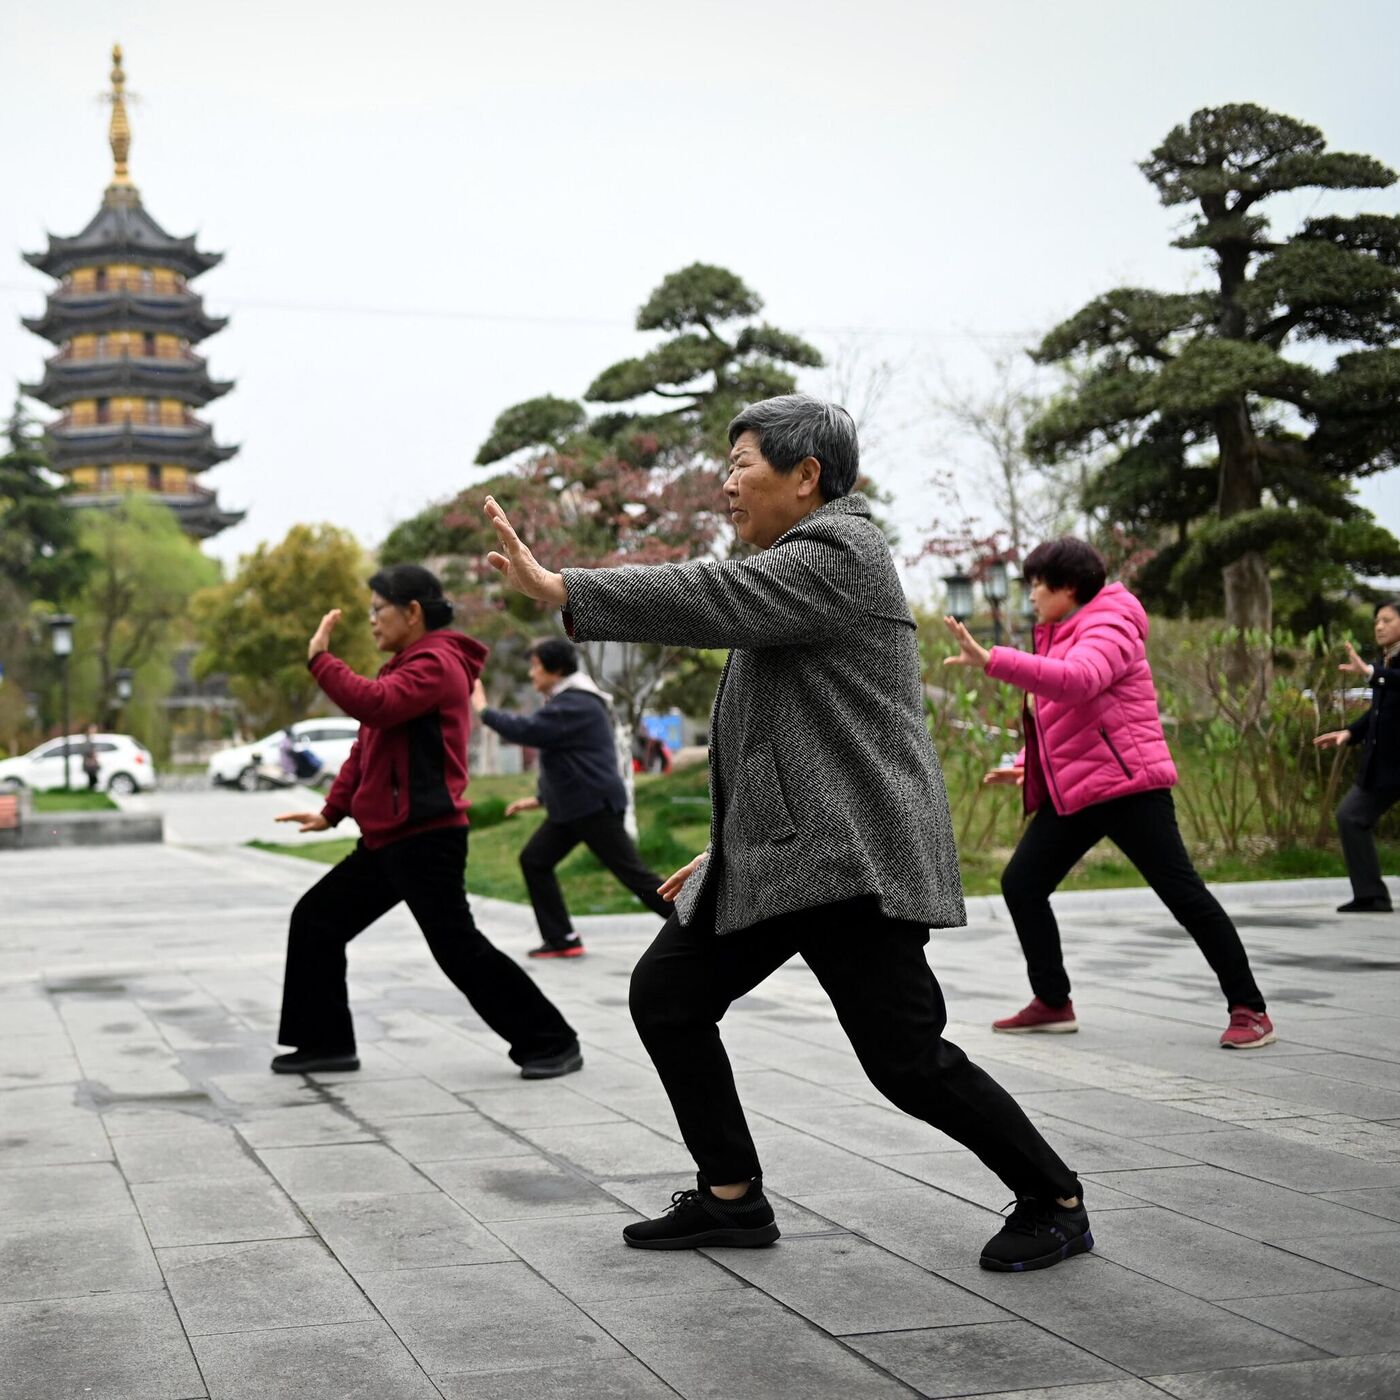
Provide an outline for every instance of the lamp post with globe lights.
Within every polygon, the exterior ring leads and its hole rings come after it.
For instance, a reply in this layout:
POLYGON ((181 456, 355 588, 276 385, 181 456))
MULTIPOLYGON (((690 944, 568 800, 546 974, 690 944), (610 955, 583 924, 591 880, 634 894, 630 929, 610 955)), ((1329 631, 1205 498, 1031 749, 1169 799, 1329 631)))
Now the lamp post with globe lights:
POLYGON ((59 660, 61 675, 61 697, 62 713, 64 780, 63 786, 65 791, 71 791, 70 772, 70 719, 69 664, 73 648, 74 617, 67 614, 53 614, 47 620, 50 631, 52 654, 59 660))

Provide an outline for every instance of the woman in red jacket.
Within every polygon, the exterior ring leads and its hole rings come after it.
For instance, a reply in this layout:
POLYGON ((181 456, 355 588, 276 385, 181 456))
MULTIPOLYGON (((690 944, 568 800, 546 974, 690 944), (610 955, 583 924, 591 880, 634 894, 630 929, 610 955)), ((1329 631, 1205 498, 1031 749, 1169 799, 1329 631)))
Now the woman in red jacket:
POLYGON ((320 688, 341 710, 362 722, 358 737, 320 812, 285 813, 276 820, 299 823, 300 832, 325 831, 350 814, 362 831, 357 847, 300 899, 291 917, 279 1041, 297 1048, 272 1060, 274 1073, 359 1069, 346 985, 346 944, 401 901, 407 904, 438 963, 485 1023, 505 1039, 525 1079, 554 1077, 582 1067, 576 1034, 530 977, 477 930, 465 892, 468 822, 465 796, 471 691, 488 654, 485 645, 446 628, 453 611, 434 575, 422 567, 398 564, 371 577, 370 623, 376 646, 392 656, 373 681, 360 677, 328 650, 341 610, 328 611, 308 646, 309 667, 320 688))
POLYGON ((985 781, 1021 785, 1030 822, 1002 876, 1002 889, 1025 954, 1034 998, 1023 1010, 992 1025, 1002 1033, 1072 1032, 1078 1029, 1050 896, 1081 857, 1106 836, 1115 842, 1198 945, 1219 981, 1229 1007, 1229 1023, 1219 1042, 1226 1049, 1254 1048, 1277 1038, 1236 928, 1194 868, 1178 830, 1171 791, 1178 778, 1162 729, 1155 688, 1144 650, 1149 621, 1139 601, 1118 582, 1105 587, 1106 569, 1098 550, 1067 536, 1034 549, 1023 564, 1038 622, 1032 654, 1008 647, 982 648, 960 621, 945 619, 961 650, 944 664, 974 666, 1027 692, 1023 712, 1024 749, 1013 767, 990 772, 985 781))

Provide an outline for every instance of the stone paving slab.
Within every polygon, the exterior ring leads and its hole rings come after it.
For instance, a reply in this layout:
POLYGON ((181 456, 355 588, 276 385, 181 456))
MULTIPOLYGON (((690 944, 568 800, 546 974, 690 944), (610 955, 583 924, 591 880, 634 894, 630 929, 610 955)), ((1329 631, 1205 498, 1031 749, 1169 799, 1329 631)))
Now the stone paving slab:
MULTIPOLYGON (((1072 1037, 997 1037, 988 1022, 1027 999, 1015 938, 999 900, 971 900, 971 926, 936 933, 929 948, 952 1012, 949 1035, 1009 1088, 1085 1180, 1099 1250, 1043 1274, 997 1276, 975 1266, 1007 1189, 963 1148, 891 1108, 864 1078, 814 977, 796 961, 735 1005, 723 1025, 784 1237, 773 1250, 668 1254, 624 1249, 620 1228, 694 1180, 671 1113, 626 1012, 627 974, 656 928, 650 915, 582 920, 588 958, 528 969, 581 1032, 587 1066, 566 1080, 523 1084, 497 1041, 440 975, 410 920, 397 910, 351 946, 351 988, 364 1068, 358 1075, 271 1076, 287 912, 321 868, 224 844, 4 854, 0 990, 0 1398, 53 1396, 528 1400, 992 1395, 1008 1400, 1375 1396, 1400 1394, 1400 921, 1338 918, 1335 882, 1228 888, 1282 1039, 1274 1048, 1233 1056, 1215 1046, 1224 1012, 1194 945, 1141 893, 1056 899, 1083 1029, 1072 1037)), ((527 909, 476 899, 481 926, 513 957, 536 941, 527 909)), ((237 795, 182 795, 184 828, 212 838, 237 795)))

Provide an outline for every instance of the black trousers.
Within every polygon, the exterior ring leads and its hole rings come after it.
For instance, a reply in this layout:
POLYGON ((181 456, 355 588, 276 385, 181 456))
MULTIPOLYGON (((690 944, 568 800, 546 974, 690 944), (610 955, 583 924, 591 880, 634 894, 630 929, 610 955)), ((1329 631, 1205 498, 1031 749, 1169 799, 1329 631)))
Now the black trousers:
POLYGON ((826 991, 867 1076, 892 1103, 968 1147, 1017 1195, 1068 1197, 1079 1193, 1080 1184, 1007 1092, 943 1036, 947 1020, 943 996, 923 952, 929 936, 926 927, 885 918, 870 898, 798 911, 719 938, 713 931, 712 900, 706 899, 688 928, 671 917, 633 971, 630 1000, 633 1019, 666 1089, 687 1147, 709 1184, 734 1184, 761 1174, 760 1164, 717 1025, 732 1002, 752 989, 795 954, 803 957, 826 991))
POLYGON ((1354 895, 1356 899, 1389 898, 1389 893, 1383 881, 1373 830, 1380 817, 1400 800, 1400 788, 1366 789, 1355 784, 1342 800, 1335 814, 1343 852, 1354 895))
POLYGON ((1119 847, 1199 947, 1216 976, 1230 1006, 1243 1005, 1262 1012, 1266 1005, 1254 981, 1247 955, 1234 924, 1195 870, 1180 834, 1170 790, 1160 789, 1094 804, 1069 816, 1060 816, 1048 801, 1034 814, 1002 876, 1001 887, 1026 958, 1030 983, 1036 996, 1051 1007, 1062 1007, 1070 997, 1070 982, 1063 963, 1059 930, 1049 898, 1078 860, 1106 836, 1119 847))
POLYGON ((439 965, 485 1023, 508 1042, 515 1063, 551 1056, 571 1047, 576 1034, 523 968, 495 947, 476 928, 464 887, 467 846, 466 827, 433 830, 372 851, 362 843, 297 901, 290 924, 279 1042, 303 1049, 351 1050, 356 1046, 346 987, 346 948, 350 940, 402 901, 408 905, 439 965))
POLYGON ((584 843, 600 862, 647 907, 665 919, 673 908, 656 893, 663 880, 645 865, 625 828, 623 815, 603 809, 571 822, 544 821, 522 849, 520 863, 541 935, 546 943, 560 944, 572 935, 572 925, 554 869, 580 843, 584 843))

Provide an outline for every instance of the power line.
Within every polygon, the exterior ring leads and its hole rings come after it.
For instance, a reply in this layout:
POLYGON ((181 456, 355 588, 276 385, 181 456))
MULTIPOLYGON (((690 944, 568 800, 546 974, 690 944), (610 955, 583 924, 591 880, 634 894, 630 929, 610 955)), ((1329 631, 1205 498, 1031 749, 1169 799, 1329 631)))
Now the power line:
MULTIPOLYGON (((216 298, 231 308, 318 315, 355 315, 407 319, 425 319, 583 328, 636 329, 631 319, 535 314, 524 312, 498 312, 456 308, 409 306, 380 306, 353 303, 301 302, 233 296, 216 298)), ((967 329, 949 329, 816 324, 806 327, 808 333, 865 335, 1025 344, 1037 337, 1034 332, 980 332, 967 329)), ((0 282, 0 290, 34 294, 40 290, 29 284, 0 282)))

